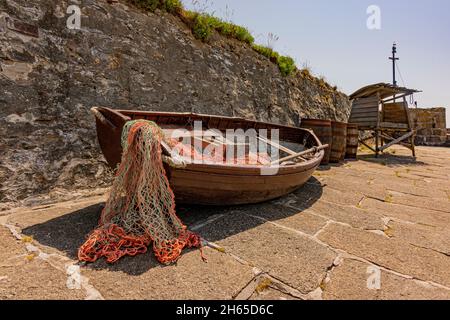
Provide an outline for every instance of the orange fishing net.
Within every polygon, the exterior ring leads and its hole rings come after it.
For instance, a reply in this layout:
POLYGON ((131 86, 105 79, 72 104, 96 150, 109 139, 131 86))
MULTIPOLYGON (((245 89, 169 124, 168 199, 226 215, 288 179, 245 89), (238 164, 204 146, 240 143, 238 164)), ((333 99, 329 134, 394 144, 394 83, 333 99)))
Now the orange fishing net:
POLYGON ((214 163, 218 164, 221 163, 231 165, 229 164, 246 165, 267 165, 271 163, 271 156, 266 152, 255 152, 248 150, 248 146, 243 146, 244 150, 238 151, 236 146, 233 141, 226 144, 219 145, 215 148, 211 148, 210 150, 198 150, 191 142, 187 143, 182 142, 176 139, 169 139, 168 142, 172 148, 173 152, 185 159, 197 161, 203 161, 207 163, 214 163), (229 158, 227 154, 228 148, 234 148, 233 155, 229 158))
POLYGON ((123 157, 113 184, 110 196, 101 215, 98 229, 92 232, 88 239, 80 248, 78 253, 79 261, 93 262, 102 257, 106 258, 107 262, 112 263, 127 255, 132 256, 146 252, 149 245, 153 242, 153 250, 157 260, 165 265, 176 261, 185 247, 201 247, 201 241, 199 236, 187 230, 183 224, 176 215, 174 196, 169 184, 163 165, 161 143, 164 137, 160 128, 153 122, 141 120, 127 122, 122 135, 123 157))

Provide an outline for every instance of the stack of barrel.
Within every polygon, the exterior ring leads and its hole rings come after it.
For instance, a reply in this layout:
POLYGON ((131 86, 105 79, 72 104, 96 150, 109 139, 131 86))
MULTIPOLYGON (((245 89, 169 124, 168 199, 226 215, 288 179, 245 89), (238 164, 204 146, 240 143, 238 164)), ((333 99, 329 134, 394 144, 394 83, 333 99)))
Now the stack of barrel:
POLYGON ((357 125, 335 121, 314 119, 301 119, 301 127, 312 130, 323 144, 327 144, 331 147, 325 150, 325 155, 321 164, 326 165, 330 163, 338 163, 346 159, 357 159, 358 139, 359 132, 357 125))

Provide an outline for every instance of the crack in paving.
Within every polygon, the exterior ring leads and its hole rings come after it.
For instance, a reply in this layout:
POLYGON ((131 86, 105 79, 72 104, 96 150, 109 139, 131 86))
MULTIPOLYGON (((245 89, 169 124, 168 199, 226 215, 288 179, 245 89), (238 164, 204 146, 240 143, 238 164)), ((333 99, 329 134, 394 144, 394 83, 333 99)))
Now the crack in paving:
MULTIPOLYGON (((221 253, 229 256, 242 265, 253 267, 255 277, 234 296, 233 299, 238 300, 247 300, 255 293, 258 286, 264 279, 270 279, 273 285, 269 286, 273 289, 281 292, 294 298, 305 300, 317 300, 315 290, 307 294, 302 293, 296 289, 291 287, 275 277, 270 275, 267 273, 256 267, 250 262, 238 256, 213 242, 203 238, 202 239, 203 244, 221 253)), ((193 231, 200 229, 203 227, 215 222, 224 216, 224 214, 212 216, 205 220, 198 223, 189 229, 193 231)), ((245 214, 251 217, 255 218, 253 215, 245 214)), ((320 294, 320 300, 321 298, 321 292, 320 294)))
MULTIPOLYGON (((449 214, 450 212, 450 211, 445 211, 437 209, 430 208, 418 207, 413 205, 409 205, 401 203, 397 203, 390 201, 386 201, 386 199, 380 199, 375 197, 367 196, 366 200, 367 199, 370 199, 385 203, 392 205, 394 205, 412 208, 420 210, 427 210, 442 213, 449 214)), ((433 198, 428 198, 431 199, 435 199, 433 198)))
POLYGON ((423 249, 430 250, 439 254, 443 255, 447 257, 450 257, 450 253, 441 252, 441 251, 435 249, 422 246, 420 246, 416 244, 412 243, 408 241, 408 242, 410 245, 420 249, 423 249))
POLYGON ((296 289, 286 284, 282 281, 274 276, 260 270, 260 273, 251 280, 248 285, 244 287, 234 299, 237 300, 247 300, 251 298, 255 293, 260 293, 269 288, 270 288, 284 294, 296 299, 305 300, 321 300, 322 296, 317 294, 317 289, 313 290, 306 294, 302 293, 296 289))
POLYGON ((323 293, 325 290, 326 284, 330 282, 331 280, 331 276, 334 270, 341 265, 344 259, 343 258, 340 254, 338 254, 332 263, 327 269, 326 273, 319 286, 316 290, 317 290, 316 294, 320 294, 320 298, 323 299, 323 293))
POLYGON ((251 262, 244 259, 240 257, 220 246, 216 244, 205 239, 202 239, 205 244, 211 248, 216 250, 223 254, 228 255, 236 261, 243 265, 253 267, 255 277, 235 295, 234 300, 247 300, 255 293, 258 283, 255 286, 255 279, 263 276, 271 280, 275 287, 274 289, 298 299, 307 300, 316 300, 315 293, 316 289, 306 294, 301 293, 300 291, 283 282, 283 281, 257 267, 251 262))
MULTIPOLYGON (((78 263, 72 260, 65 256, 58 254, 48 254, 44 252, 36 246, 30 243, 26 243, 25 248, 29 253, 42 260, 46 262, 50 266, 55 269, 68 275, 68 269, 71 267, 76 267, 78 263), (51 261, 50 257, 55 257, 62 261, 58 263, 51 261)), ((101 294, 94 286, 89 283, 89 278, 86 277, 80 274, 80 284, 81 288, 85 291, 86 295, 85 300, 105 300, 101 294)), ((4 223, 0 224, 7 228, 16 239, 20 241, 24 241, 24 237, 14 226, 4 223)), ((68 279, 69 282, 69 276, 68 279)))
MULTIPOLYGON (((325 224, 314 236, 318 236, 323 229, 330 223, 334 223, 354 228, 354 227, 347 223, 342 222, 334 220, 330 217, 322 215, 323 214, 318 213, 314 210, 309 208, 293 206, 291 203, 295 201, 295 200, 291 201, 290 201, 283 203, 280 202, 280 204, 288 208, 292 209, 311 214, 312 215, 322 218, 327 221, 325 224)), ((362 210, 364 210, 351 205, 339 205, 341 206, 349 208, 362 210)), ((358 228, 356 229, 367 231, 374 231, 376 232, 381 231, 383 232, 385 230, 371 230, 363 228, 358 228)), ((320 200, 325 203, 334 204, 334 203, 324 200, 320 200)), ((379 218, 384 222, 383 219, 380 214, 379 218)))

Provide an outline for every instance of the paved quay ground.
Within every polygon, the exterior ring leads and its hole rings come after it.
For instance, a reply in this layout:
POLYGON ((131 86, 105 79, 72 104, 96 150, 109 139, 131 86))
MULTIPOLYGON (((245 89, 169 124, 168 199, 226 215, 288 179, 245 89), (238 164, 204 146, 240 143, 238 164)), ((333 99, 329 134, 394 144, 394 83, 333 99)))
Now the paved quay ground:
POLYGON ((134 258, 125 258, 112 266, 101 261, 78 269, 76 253, 88 233, 95 227, 106 196, 101 196, 34 208, 22 208, 0 213, 0 299, 359 299, 450 299, 450 148, 419 147, 417 160, 413 161, 406 149, 399 147, 379 159, 364 155, 357 161, 350 161, 341 165, 321 168, 303 188, 286 197, 264 204, 228 208, 178 207, 178 213, 191 230, 198 232, 210 244, 203 249, 208 263, 203 262, 198 250, 187 250, 176 265, 162 266, 157 263, 151 252, 134 258))

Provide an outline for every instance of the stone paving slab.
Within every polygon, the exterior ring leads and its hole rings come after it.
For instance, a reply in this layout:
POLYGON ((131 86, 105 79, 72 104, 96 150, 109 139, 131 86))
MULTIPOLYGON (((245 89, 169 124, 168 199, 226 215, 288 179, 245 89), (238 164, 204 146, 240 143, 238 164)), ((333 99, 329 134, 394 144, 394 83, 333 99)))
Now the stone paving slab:
POLYGON ((427 197, 447 200, 448 196, 445 191, 437 188, 426 187, 420 187, 417 182, 401 177, 400 178, 396 176, 397 178, 389 180, 378 178, 373 179, 371 182, 374 185, 380 185, 385 187, 389 191, 394 191, 421 197, 427 197))
POLYGON ((7 228, 0 226, 0 300, 5 299, 23 300, 38 299, 82 299, 85 297, 84 293, 78 290, 70 290, 67 286, 67 276, 62 271, 57 270, 46 261, 31 253, 26 250, 27 243, 20 241, 13 237, 7 228))
POLYGON ((300 231, 310 235, 314 235, 324 227, 329 220, 327 218, 310 212, 292 208, 282 205, 283 201, 278 201, 273 204, 268 203, 268 204, 257 205, 246 208, 241 212, 244 214, 250 215, 262 218, 266 220, 275 222, 280 225, 300 231))
POLYGON ((375 198, 379 198, 383 199, 388 191, 386 187, 380 184, 374 184, 371 179, 361 178, 348 179, 344 176, 340 175, 338 175, 331 177, 327 177, 321 180, 322 183, 328 186, 333 189, 338 191, 347 190, 351 192, 355 192, 360 193, 366 196, 375 198))
POLYGON ((403 223, 395 221, 391 221, 388 225, 388 228, 385 233, 390 237, 392 237, 406 241, 411 244, 417 246, 424 248, 428 248, 442 253, 450 257, 450 227, 439 227, 417 224, 403 223))
POLYGON ((319 235, 319 239, 334 248, 346 251, 350 254, 360 257, 375 264, 397 272, 403 274, 410 275, 418 279, 425 281, 431 281, 450 288, 450 261, 449 257, 441 253, 417 247, 396 239, 392 239, 376 234, 336 224, 331 224, 319 235))
POLYGON ((201 229, 200 233, 202 237, 217 244, 255 266, 268 273, 275 278, 280 280, 305 294, 309 293, 318 287, 326 274, 327 269, 331 266, 336 256, 334 252, 314 241, 306 237, 268 223, 261 223, 257 218, 233 214, 201 229))
POLYGON ((387 217, 394 218, 412 223, 422 224, 436 226, 450 226, 450 215, 445 212, 430 210, 431 209, 419 208, 392 203, 391 198, 386 198, 384 202, 377 199, 366 198, 361 204, 361 208, 367 210, 376 212, 387 217))
POLYGON ((363 193, 358 192, 353 190, 337 190, 330 187, 323 187, 322 185, 312 184, 307 184, 306 186, 291 194, 292 205, 302 208, 308 208, 320 199, 322 200, 340 205, 352 205, 356 206, 364 197, 363 193))
POLYGON ((399 204, 407 206, 411 206, 416 208, 420 210, 420 208, 427 209, 431 209, 435 211, 439 211, 447 213, 450 213, 450 199, 441 199, 424 197, 420 197, 412 195, 391 191, 389 194, 390 201, 395 204, 399 204))
POLYGON ((151 252, 144 255, 132 258, 125 258, 113 265, 108 265, 104 262, 96 263, 87 268, 83 269, 83 273, 89 278, 94 287, 101 292, 106 299, 152 299, 156 300, 163 299, 173 300, 196 299, 233 299, 255 276, 252 266, 244 265, 224 254, 212 249, 204 248, 204 254, 207 258, 207 262, 203 262, 197 250, 185 253, 175 265, 167 266, 160 266, 151 252))
POLYGON ((383 216, 373 211, 365 210, 359 208, 355 206, 344 206, 329 202, 322 201, 318 201, 311 206, 308 210, 310 210, 328 218, 333 221, 348 224, 353 227, 368 230, 378 230, 383 231, 385 228, 385 224, 383 220, 383 216))
POLYGON ((371 281, 368 286, 368 275, 374 274, 374 270, 376 270, 376 266, 350 259, 345 259, 339 266, 335 268, 329 280, 323 287, 323 298, 327 300, 395 300, 399 299, 404 300, 420 300, 425 299, 442 300, 446 300, 450 299, 450 291, 422 282, 412 279, 408 279, 383 270, 379 271, 381 276, 379 289, 373 286, 371 281))

